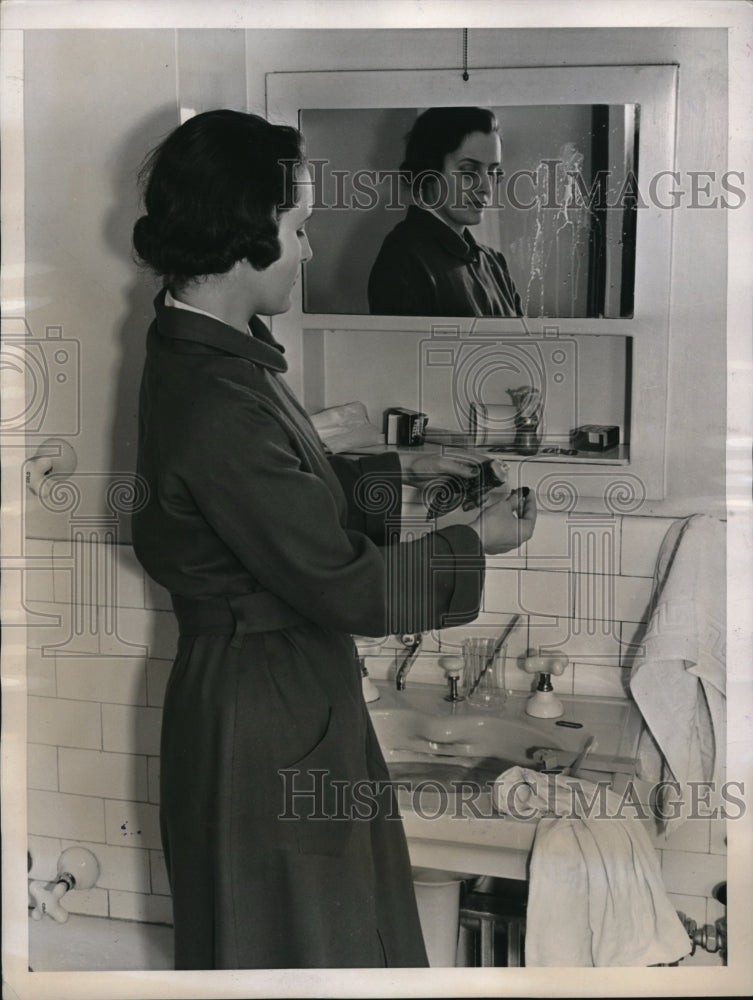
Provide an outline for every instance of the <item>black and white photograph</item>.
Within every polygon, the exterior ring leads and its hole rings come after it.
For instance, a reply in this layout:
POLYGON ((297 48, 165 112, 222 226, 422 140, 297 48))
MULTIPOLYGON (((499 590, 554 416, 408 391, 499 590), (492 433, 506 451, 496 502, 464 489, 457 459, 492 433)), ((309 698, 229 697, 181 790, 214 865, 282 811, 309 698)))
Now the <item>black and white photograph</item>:
POLYGON ((195 0, 7 0, 0 6, 1 318, 2 989, 7 1000, 299 997, 748 996, 753 982, 753 279, 753 5, 748 0, 502 1, 195 0))

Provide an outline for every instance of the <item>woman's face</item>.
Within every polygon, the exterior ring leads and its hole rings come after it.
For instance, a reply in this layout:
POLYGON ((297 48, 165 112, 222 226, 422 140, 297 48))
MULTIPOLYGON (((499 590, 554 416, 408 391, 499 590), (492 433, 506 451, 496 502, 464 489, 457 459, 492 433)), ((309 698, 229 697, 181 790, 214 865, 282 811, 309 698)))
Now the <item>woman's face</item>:
POLYGON ((311 259, 313 255, 305 230, 305 225, 312 212, 313 199, 311 178, 308 171, 302 171, 297 179, 296 204, 290 209, 279 216, 278 238, 281 248, 281 256, 265 269, 253 272, 256 285, 256 307, 254 311, 262 315, 271 316, 286 312, 291 307, 293 290, 300 274, 301 264, 311 259))
POLYGON ((473 132, 466 136, 458 148, 446 155, 440 180, 435 181, 429 191, 431 197, 426 199, 426 203, 435 210, 440 217, 457 232, 461 234, 464 227, 478 225, 481 221, 484 211, 493 201, 496 184, 501 174, 501 142, 498 133, 473 132))

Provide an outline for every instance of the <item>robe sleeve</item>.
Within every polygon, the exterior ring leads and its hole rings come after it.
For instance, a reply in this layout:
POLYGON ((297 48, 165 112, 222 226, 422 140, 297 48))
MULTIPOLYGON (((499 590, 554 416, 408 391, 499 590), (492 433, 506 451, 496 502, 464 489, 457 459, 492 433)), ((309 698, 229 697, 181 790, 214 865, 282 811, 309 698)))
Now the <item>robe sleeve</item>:
POLYGON ((376 545, 385 545, 387 536, 387 523, 400 523, 402 474, 399 458, 396 452, 387 452, 382 454, 349 458, 342 455, 328 455, 329 464, 339 481, 348 505, 347 527, 365 533, 376 545), (368 499, 375 494, 380 502, 369 504, 368 499))
MULTIPOLYGON (((380 544, 375 544, 357 523, 375 515, 355 509, 342 524, 337 499, 328 483, 304 467, 269 404, 241 391, 222 408, 209 409, 192 444, 192 463, 189 487, 193 500, 208 523, 259 584, 318 625, 365 636, 377 636, 408 631, 423 631, 473 620, 478 615, 484 576, 484 558, 478 533, 466 525, 455 525, 412 542, 400 543, 399 518, 394 525, 381 514, 384 526, 380 544), (230 434, 223 415, 232 409, 236 433, 230 434)), ((363 468, 346 470, 346 494, 354 495, 363 468)))
POLYGON ((348 527, 365 533, 380 548, 387 567, 387 633, 424 631, 444 626, 465 624, 477 617, 484 580, 485 558, 476 532, 463 526, 449 526, 439 532, 433 532, 421 543, 400 542, 400 519, 402 472, 397 452, 387 453, 350 459, 340 455, 330 456, 329 461, 342 486, 348 505, 348 527), (377 504, 369 505, 368 497, 377 497, 377 504))

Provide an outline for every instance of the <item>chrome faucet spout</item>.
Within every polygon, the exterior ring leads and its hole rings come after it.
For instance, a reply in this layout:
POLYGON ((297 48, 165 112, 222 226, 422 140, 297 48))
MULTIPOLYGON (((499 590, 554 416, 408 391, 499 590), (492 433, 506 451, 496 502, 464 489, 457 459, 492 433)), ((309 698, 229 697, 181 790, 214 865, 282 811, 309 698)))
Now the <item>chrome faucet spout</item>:
POLYGON ((402 634, 401 641, 406 648, 406 651, 396 673, 396 687, 399 692, 405 690, 407 675, 413 664, 417 653, 422 641, 422 633, 417 633, 413 634, 402 634))

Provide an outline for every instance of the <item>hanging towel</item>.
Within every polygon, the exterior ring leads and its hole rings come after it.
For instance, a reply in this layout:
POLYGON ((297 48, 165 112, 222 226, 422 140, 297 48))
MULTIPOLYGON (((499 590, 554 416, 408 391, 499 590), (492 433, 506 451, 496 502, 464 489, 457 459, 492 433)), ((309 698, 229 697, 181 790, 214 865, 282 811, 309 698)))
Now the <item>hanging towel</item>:
POLYGON ((687 782, 695 781, 723 782, 726 741, 726 695, 725 634, 726 623, 725 526, 720 520, 704 515, 695 515, 672 524, 663 541, 657 562, 648 624, 631 671, 630 690, 647 726, 639 745, 639 776, 651 782, 676 782, 680 788, 667 789, 669 801, 664 805, 664 830, 667 835, 681 825, 687 815, 687 782))
POLYGON ((530 865, 525 948, 526 967, 639 967, 676 962, 691 951, 690 939, 664 889, 657 855, 641 822, 626 813, 621 798, 602 786, 573 777, 541 773, 514 766, 499 777, 492 788, 495 806, 500 812, 520 819, 539 817, 530 865))

